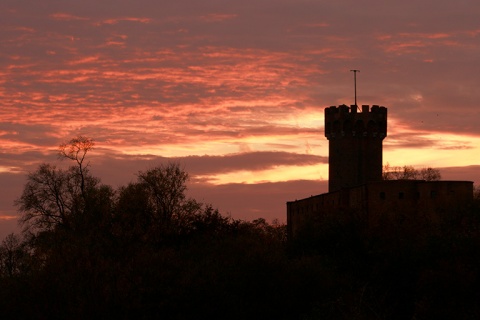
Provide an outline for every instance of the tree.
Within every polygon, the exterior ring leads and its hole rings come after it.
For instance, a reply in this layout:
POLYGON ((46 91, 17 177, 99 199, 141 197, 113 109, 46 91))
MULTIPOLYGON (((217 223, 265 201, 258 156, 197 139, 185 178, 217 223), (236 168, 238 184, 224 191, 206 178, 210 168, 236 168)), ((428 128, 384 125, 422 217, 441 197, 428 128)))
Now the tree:
POLYGON ((419 173, 420 174, 420 178, 421 180, 432 181, 438 181, 441 179, 441 175, 439 170, 428 167, 429 168, 422 168, 419 173))
POLYGON ((416 169, 412 166, 408 166, 406 165, 402 167, 398 166, 391 166, 388 162, 383 168, 383 180, 416 180, 437 181, 441 179, 441 175, 439 170, 428 167, 429 168, 416 169))
POLYGON ((131 182, 126 186, 121 187, 116 191, 117 197, 115 204, 115 227, 114 229, 116 234, 131 241, 146 240, 148 232, 152 225, 154 214, 154 209, 153 205, 149 199, 150 198, 149 193, 145 184, 131 182))
POLYGON ((71 166, 67 169, 58 169, 55 165, 41 164, 36 171, 28 174, 27 181, 22 194, 15 202, 22 214, 20 222, 26 226, 25 230, 34 231, 46 231, 61 227, 67 229, 73 229, 75 225, 74 221, 84 214, 88 205, 89 192, 97 189, 100 180, 89 174, 88 167, 84 162, 87 152, 92 149, 94 143, 91 139, 80 136, 60 146, 59 156, 75 161, 76 165, 71 166))
POLYGON ((138 172, 138 181, 118 189, 115 207, 114 224, 114 233, 129 241, 152 241, 156 243, 170 236, 175 237, 188 234, 194 230, 199 222, 199 215, 209 210, 203 204, 186 196, 188 173, 183 170, 179 163, 172 162, 165 164, 161 164, 148 170, 138 172))
POLYGON ((83 163, 85 159, 87 152, 91 150, 94 146, 94 141, 90 138, 82 136, 78 136, 78 137, 71 139, 68 143, 64 143, 59 146, 59 157, 62 159, 69 159, 75 161, 77 165, 78 174, 80 178, 80 188, 82 195, 85 200, 86 197, 85 186, 85 182, 87 171, 89 164, 85 166, 83 163))
POLYGON ((22 224, 27 225, 27 229, 50 230, 58 226, 70 228, 71 224, 70 218, 78 208, 79 202, 76 184, 71 182, 72 176, 71 172, 59 169, 49 164, 43 164, 34 172, 29 174, 27 178, 27 183, 20 198, 15 202, 22 214, 20 221, 22 224))
POLYGON ((13 277, 13 276, 21 274, 24 269, 25 269, 28 255, 25 245, 21 240, 19 236, 12 233, 7 236, 3 241, 0 247, 0 276, 13 277))
POLYGON ((185 183, 188 179, 188 173, 181 169, 179 164, 174 162, 164 165, 160 165, 144 172, 139 172, 138 177, 140 183, 144 186, 149 198, 150 203, 154 209, 154 220, 162 223, 169 224, 173 217, 179 217, 182 213, 182 208, 186 203, 186 197, 185 192, 187 188, 185 183))

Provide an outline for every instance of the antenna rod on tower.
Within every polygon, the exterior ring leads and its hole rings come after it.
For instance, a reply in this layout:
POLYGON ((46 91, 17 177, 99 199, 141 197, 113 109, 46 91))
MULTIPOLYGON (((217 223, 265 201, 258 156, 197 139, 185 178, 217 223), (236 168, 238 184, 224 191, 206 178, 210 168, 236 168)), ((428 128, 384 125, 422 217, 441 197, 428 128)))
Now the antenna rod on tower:
POLYGON ((357 106, 357 99, 356 82, 356 73, 361 71, 359 70, 354 69, 349 71, 354 72, 354 96, 355 106, 357 106))

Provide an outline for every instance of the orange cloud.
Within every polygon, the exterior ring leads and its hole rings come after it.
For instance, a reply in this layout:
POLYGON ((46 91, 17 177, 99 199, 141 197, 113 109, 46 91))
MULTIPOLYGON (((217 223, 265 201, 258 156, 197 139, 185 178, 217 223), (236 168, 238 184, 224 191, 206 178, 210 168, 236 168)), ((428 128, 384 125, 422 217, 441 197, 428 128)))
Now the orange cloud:
POLYGON ((123 22, 135 22, 145 24, 151 23, 149 22, 153 21, 149 18, 141 17, 143 18, 135 17, 122 17, 120 18, 113 18, 104 20, 100 23, 103 24, 112 25, 117 24, 123 22))
POLYGON ((220 22, 228 20, 234 19, 238 16, 235 14, 216 13, 212 13, 207 15, 201 16, 201 20, 208 22, 220 22))
POLYGON ((464 32, 455 32, 447 33, 443 32, 435 33, 409 33, 401 32, 403 33, 391 34, 384 34, 376 35, 374 39, 378 40, 386 52, 391 52, 399 54, 406 54, 425 53, 433 48, 446 47, 458 47, 467 45, 459 40, 464 32))
POLYGON ((11 220, 16 220, 20 217, 17 215, 12 215, 0 214, 0 220, 8 221, 11 220))
POLYGON ((63 13, 60 12, 52 14, 49 16, 55 20, 68 21, 75 21, 77 20, 82 21, 89 20, 89 18, 81 17, 73 15, 68 13, 63 13))

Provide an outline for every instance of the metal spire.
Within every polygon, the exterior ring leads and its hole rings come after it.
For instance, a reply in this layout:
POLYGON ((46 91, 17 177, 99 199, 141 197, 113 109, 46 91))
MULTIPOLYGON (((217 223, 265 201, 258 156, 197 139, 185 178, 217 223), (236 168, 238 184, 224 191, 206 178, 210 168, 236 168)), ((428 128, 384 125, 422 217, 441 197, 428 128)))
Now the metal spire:
POLYGON ((356 73, 361 71, 359 70, 354 69, 349 71, 354 72, 354 90, 355 106, 357 106, 357 98, 356 81, 356 73))

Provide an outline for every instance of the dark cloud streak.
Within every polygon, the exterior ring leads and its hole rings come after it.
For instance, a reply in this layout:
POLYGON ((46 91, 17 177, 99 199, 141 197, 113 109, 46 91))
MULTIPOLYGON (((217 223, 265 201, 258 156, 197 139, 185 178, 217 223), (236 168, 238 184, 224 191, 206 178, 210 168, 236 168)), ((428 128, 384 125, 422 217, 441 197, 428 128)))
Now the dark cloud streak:
POLYGON ((92 159, 92 172, 101 177, 105 178, 113 184, 125 183, 129 174, 132 178, 140 171, 146 170, 160 164, 164 164, 170 162, 178 162, 189 174, 194 181, 196 176, 204 176, 241 171, 259 171, 274 168, 278 166, 303 166, 327 163, 328 159, 327 157, 305 154, 299 154, 283 152, 268 151, 266 152, 252 152, 215 156, 211 155, 170 158, 150 155, 138 156, 133 156, 117 155, 113 157, 103 156, 100 158, 92 159), (123 172, 124 174, 119 176, 117 172, 123 172))

